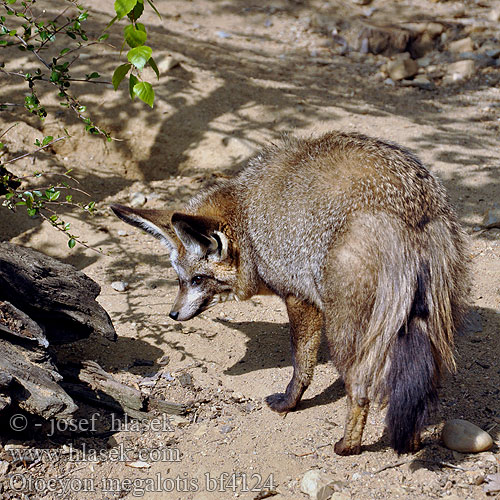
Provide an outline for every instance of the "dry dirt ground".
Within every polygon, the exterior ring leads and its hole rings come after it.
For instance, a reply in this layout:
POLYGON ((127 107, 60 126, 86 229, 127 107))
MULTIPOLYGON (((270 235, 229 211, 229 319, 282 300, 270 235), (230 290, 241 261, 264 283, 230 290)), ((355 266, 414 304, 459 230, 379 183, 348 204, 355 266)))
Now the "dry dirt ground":
MULTIPOLYGON (((81 125, 61 109, 47 87, 49 117, 42 123, 9 109, 0 113, 1 131, 16 121, 20 124, 3 138, 11 155, 31 150, 36 137, 62 135, 66 127, 73 137, 15 165, 16 173, 63 172, 69 168, 98 203, 99 215, 83 220, 72 213, 64 214, 78 236, 102 251, 101 255, 78 245, 69 252, 65 237, 40 221, 0 209, 1 238, 37 249, 75 265, 103 286, 99 301, 111 315, 119 337, 114 343, 95 338, 58 349, 57 357, 64 360, 94 359, 121 381, 168 400, 188 403, 193 410, 184 417, 172 419, 161 430, 153 426, 112 432, 110 416, 105 410, 82 405, 78 419, 100 413, 96 433, 52 432, 48 424, 17 435, 4 426, 0 449, 22 446, 50 449, 53 456, 7 466, 1 486, 3 498, 104 498, 193 499, 263 498, 258 489, 275 491, 278 499, 301 499, 300 480, 308 469, 322 469, 336 480, 336 499, 490 498, 483 492, 484 476, 500 471, 500 363, 500 230, 479 231, 485 212, 499 202, 500 66, 480 63, 470 78, 454 82, 444 77, 453 58, 446 45, 455 39, 472 38, 475 54, 483 47, 500 47, 500 29, 496 15, 499 4, 491 0, 434 2, 376 0, 366 5, 315 1, 156 1, 164 20, 148 14, 144 19, 160 68, 167 69, 170 56, 181 62, 155 82, 156 102, 152 111, 140 102, 128 103, 125 87, 115 93, 109 86, 73 85, 98 123, 120 141, 108 142, 84 134, 81 125), (457 337, 458 369, 441 387, 441 404, 425 432, 423 449, 415 455, 396 456, 384 435, 384 411, 374 407, 369 415, 361 456, 337 457, 331 445, 341 437, 346 409, 344 389, 323 348, 313 382, 298 409, 284 418, 266 407, 263 397, 284 390, 292 373, 285 307, 276 297, 258 297, 247 302, 223 304, 184 324, 174 323, 167 315, 176 293, 176 277, 163 248, 151 238, 117 220, 106 207, 113 202, 128 204, 134 192, 145 194, 148 208, 179 206, 214 176, 236 172, 260 146, 288 131, 304 136, 334 129, 356 131, 398 142, 413 150, 443 181, 471 239, 470 252, 473 264, 472 324, 457 337), (342 55, 344 38, 352 41, 363 19, 395 24, 441 22, 445 35, 433 41, 437 63, 424 69, 436 87, 430 90, 385 81, 383 66, 391 58, 352 49, 342 55), (444 448, 439 439, 441 424, 449 418, 465 418, 490 432, 496 443, 489 452, 462 455, 444 448), (138 450, 149 468, 132 468, 116 450, 124 450, 132 457, 138 450), (110 286, 113 281, 128 281, 129 290, 119 293, 110 286), (62 485, 56 493, 51 478, 62 485)), ((108 81, 119 60, 118 49, 105 45, 75 63, 75 71, 98 70, 108 81)), ((112 1, 88 1, 97 35, 112 15, 112 1)), ((24 93, 20 82, 2 76, 1 97, 12 102, 24 93)), ((115 25, 110 40, 118 46, 119 25, 115 25)), ((61 3, 51 1, 48 13, 57 13, 61 3)))

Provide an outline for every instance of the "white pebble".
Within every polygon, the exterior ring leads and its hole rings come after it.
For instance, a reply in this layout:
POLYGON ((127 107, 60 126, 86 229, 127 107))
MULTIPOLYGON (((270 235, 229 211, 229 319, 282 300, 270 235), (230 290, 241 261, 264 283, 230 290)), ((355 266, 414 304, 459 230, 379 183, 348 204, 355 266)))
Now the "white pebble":
POLYGON ((129 285, 127 282, 121 281, 116 281, 111 283, 111 287, 115 290, 120 292, 124 292, 128 290, 129 289, 129 285))
POLYGON ((463 419, 455 419, 449 421, 444 425, 441 436, 444 444, 449 449, 464 453, 482 452, 491 448, 493 444, 493 440, 489 434, 477 426, 463 419))

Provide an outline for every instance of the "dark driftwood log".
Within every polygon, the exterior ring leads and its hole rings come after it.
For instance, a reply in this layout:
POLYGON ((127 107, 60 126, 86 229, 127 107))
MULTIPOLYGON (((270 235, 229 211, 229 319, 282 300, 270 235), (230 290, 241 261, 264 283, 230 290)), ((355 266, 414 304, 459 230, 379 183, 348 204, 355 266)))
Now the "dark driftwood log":
POLYGON ((116 339, 116 334, 108 314, 95 300, 100 291, 100 286, 87 276, 73 267, 34 250, 14 245, 3 241, 0 245, 0 300, 8 301, 27 314, 45 329, 48 340, 52 343, 68 342, 87 337, 93 332, 112 340, 116 339))
POLYGON ((184 414, 187 410, 185 405, 167 402, 149 397, 138 390, 116 380, 96 363, 88 361, 78 368, 64 368, 64 376, 70 380, 63 381, 58 369, 53 363, 48 350, 49 344, 69 342, 97 333, 109 339, 115 339, 116 335, 109 316, 95 300, 100 291, 99 285, 75 268, 33 250, 6 243, 0 243, 0 412, 14 401, 22 408, 45 418, 66 418, 78 408, 71 397, 82 399, 94 405, 103 406, 115 411, 124 412, 135 418, 147 418, 154 415, 154 411, 173 414, 184 414))
POLYGON ((33 250, 2 242, 0 246, 0 412, 14 401, 22 409, 45 418, 67 418, 78 408, 72 399, 60 385, 62 378, 53 362, 48 350, 49 344, 66 342, 87 337, 93 332, 114 340, 116 335, 109 316, 95 300, 100 291, 100 286, 75 268, 33 250))

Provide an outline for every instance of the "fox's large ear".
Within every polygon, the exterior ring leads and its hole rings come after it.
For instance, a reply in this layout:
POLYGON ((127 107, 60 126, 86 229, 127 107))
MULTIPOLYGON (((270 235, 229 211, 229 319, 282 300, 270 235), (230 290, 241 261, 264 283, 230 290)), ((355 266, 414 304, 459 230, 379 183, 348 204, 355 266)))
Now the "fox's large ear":
POLYGON ((212 260, 219 261, 226 259, 228 251, 228 239, 226 235, 219 230, 220 222, 217 218, 192 215, 176 212, 172 214, 171 222, 174 230, 181 242, 189 253, 195 254, 200 257, 206 257, 212 260))
POLYGON ((141 228, 159 239, 171 251, 178 248, 180 243, 170 222, 173 211, 164 210, 142 209, 134 209, 121 205, 113 204, 110 207, 117 216, 124 221, 134 226, 141 228))

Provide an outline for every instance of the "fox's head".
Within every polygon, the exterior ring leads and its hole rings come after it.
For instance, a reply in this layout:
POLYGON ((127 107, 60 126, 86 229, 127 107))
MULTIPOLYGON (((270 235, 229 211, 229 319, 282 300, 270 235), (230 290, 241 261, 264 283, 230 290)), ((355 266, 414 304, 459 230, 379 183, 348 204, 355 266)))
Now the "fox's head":
POLYGON ((237 263, 236 251, 223 231, 221 221, 216 218, 159 210, 134 209, 119 205, 112 205, 111 209, 121 219, 150 233, 166 245, 169 250, 172 265, 178 275, 179 289, 177 297, 169 315, 172 319, 182 321, 190 319, 218 303, 237 297, 237 263))

